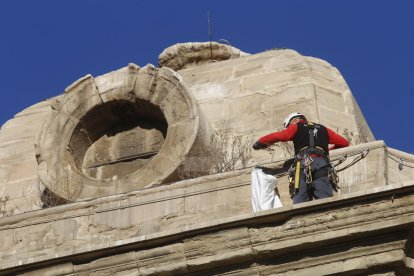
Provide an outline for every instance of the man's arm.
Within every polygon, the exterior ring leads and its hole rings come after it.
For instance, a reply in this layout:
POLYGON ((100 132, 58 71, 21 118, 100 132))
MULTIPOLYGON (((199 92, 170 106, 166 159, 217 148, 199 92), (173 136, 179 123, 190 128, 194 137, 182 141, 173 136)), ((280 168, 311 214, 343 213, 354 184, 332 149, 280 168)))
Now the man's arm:
POLYGON ((255 149, 259 149, 264 148, 268 146, 277 142, 281 142, 292 141, 296 133, 297 129, 297 124, 294 124, 290 125, 285 129, 281 131, 272 133, 262 137, 254 144, 253 148, 255 149))
POLYGON ((330 144, 334 144, 328 149, 331 150, 339 148, 347 147, 349 146, 349 142, 343 137, 335 132, 328 128, 327 128, 329 140, 328 143, 330 144))

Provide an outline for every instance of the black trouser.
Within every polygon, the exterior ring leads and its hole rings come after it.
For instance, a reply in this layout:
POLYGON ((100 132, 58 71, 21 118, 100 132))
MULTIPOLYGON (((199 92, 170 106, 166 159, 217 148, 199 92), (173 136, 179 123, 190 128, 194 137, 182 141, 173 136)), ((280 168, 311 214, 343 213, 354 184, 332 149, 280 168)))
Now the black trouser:
MULTIPOLYGON (((306 177, 301 164, 301 168, 299 184, 299 189, 292 199, 294 204, 308 201, 314 199, 312 198, 319 199, 330 197, 333 195, 333 189, 327 174, 327 169, 329 165, 326 160, 322 157, 314 157, 311 165, 312 176, 321 176, 320 171, 326 171, 326 176, 319 177, 315 177, 311 183, 306 183, 306 177)), ((325 173, 322 174, 325 175, 325 173)))

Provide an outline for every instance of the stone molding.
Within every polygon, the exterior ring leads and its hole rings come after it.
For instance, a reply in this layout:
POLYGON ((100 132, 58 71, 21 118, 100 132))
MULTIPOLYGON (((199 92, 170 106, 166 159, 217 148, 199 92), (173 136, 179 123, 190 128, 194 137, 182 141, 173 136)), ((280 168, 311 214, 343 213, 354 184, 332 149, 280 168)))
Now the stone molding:
MULTIPOLYGON (((336 200, 327 199, 283 208, 209 222, 189 228, 130 239, 96 250, 74 253, 65 256, 47 257, 40 259, 20 260, 21 266, 13 268, 4 263, 1 273, 29 271, 35 269, 32 273, 40 273, 42 264, 48 266, 44 271, 65 271, 64 275, 78 275, 82 273, 124 272, 132 269, 137 271, 137 275, 159 275, 160 273, 189 274, 207 273, 213 271, 217 274, 248 273, 252 275, 263 275, 269 272, 290 275, 312 275, 318 271, 329 273, 351 273, 387 269, 391 271, 413 271, 412 257, 404 252, 412 252, 412 232, 414 228, 414 184, 386 187, 380 191, 368 191, 358 196, 354 195, 343 197, 336 200)), ((49 275, 62 275, 56 272, 49 275)))

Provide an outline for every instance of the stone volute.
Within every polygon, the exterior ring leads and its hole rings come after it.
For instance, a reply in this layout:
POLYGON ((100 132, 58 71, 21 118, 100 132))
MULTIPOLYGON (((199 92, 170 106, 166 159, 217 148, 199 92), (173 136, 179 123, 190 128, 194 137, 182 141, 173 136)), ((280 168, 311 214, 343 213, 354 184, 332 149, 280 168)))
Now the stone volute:
POLYGON ((67 88, 63 97, 56 101, 49 116, 45 121, 37 139, 36 152, 39 180, 56 195, 70 201, 106 196, 135 190, 171 181, 176 179, 177 171, 185 159, 201 143, 201 134, 210 133, 195 101, 182 82, 180 76, 169 68, 158 69, 151 65, 140 68, 136 65, 131 64, 125 68, 94 78, 90 75, 85 76, 67 88))

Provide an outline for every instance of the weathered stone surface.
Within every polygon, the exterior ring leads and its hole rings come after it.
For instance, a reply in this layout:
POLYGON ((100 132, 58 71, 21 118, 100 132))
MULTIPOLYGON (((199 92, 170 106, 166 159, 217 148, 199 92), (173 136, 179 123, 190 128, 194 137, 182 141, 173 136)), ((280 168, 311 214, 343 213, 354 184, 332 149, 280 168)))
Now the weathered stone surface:
POLYGON ((138 267, 135 252, 129 252, 131 253, 121 254, 114 257, 110 257, 102 258, 93 262, 82 265, 77 265, 73 267, 74 275, 143 275, 138 272, 138 267))
POLYGON ((165 275, 184 274, 188 272, 185 253, 184 248, 182 244, 178 243, 179 244, 170 245, 147 250, 143 250, 136 253, 137 255, 137 261, 139 268, 140 275, 165 275))
POLYGON ((225 60, 237 57, 250 55, 243 52, 236 48, 215 42, 206 42, 202 43, 194 42, 189 43, 179 43, 165 49, 159 56, 158 61, 161 66, 165 66, 173 69, 174 70, 178 70, 194 66, 211 62, 225 60))
MULTIPOLYGON (((171 181, 178 178, 172 173, 170 177, 161 176, 153 181, 140 177, 134 180, 135 174, 139 169, 141 175, 158 174, 170 170, 170 163, 181 158, 176 155, 186 143, 175 141, 187 139, 188 135, 183 135, 182 129, 186 112, 195 103, 200 105, 200 112, 208 123, 202 123, 207 129, 200 129, 198 137, 208 137, 214 132, 230 131, 231 135, 243 136, 248 140, 280 128, 283 117, 288 113, 301 109, 311 120, 319 121, 342 133, 348 133, 355 144, 373 139, 351 94, 339 72, 329 64, 316 58, 304 57, 292 50, 274 50, 258 54, 189 68, 178 73, 166 68, 158 69, 151 65, 141 68, 133 64, 121 69, 96 78, 89 76, 81 79, 66 89, 66 96, 43 102, 17 116, 21 122, 14 120, 3 127, 0 137, 9 141, 8 135, 25 137, 15 131, 21 131, 21 125, 28 125, 30 120, 43 120, 45 114, 74 121, 77 126, 74 131, 70 131, 50 145, 52 133, 63 133, 60 129, 66 123, 62 121, 55 129, 45 126, 48 131, 38 136, 47 141, 42 154, 36 153, 39 161, 39 175, 48 174, 48 182, 56 182, 52 179, 68 179, 73 176, 74 182, 82 182, 87 186, 83 191, 84 197, 93 197, 135 189, 130 183, 144 183, 140 187, 171 181), (133 140, 139 140, 135 135, 129 144, 127 132, 116 132, 112 144, 107 147, 92 144, 105 130, 101 127, 107 124, 119 125, 120 121, 116 119, 119 114, 115 110, 128 109, 128 104, 116 105, 97 111, 96 116, 90 116, 79 124, 75 120, 92 107, 120 101, 137 103, 138 99, 158 104, 161 111, 149 113, 156 117, 158 122, 167 122, 170 127, 169 134, 179 135, 174 139, 166 139, 164 146, 164 158, 128 160, 130 156, 135 156, 133 140), (41 160, 47 157, 48 162, 54 164, 63 158, 71 158, 64 146, 67 138, 71 136, 71 153, 78 168, 73 168, 69 165, 59 172, 53 173, 55 165, 47 166, 41 160), (105 149, 112 149, 103 159, 107 165, 97 167, 89 161, 99 159, 100 155, 105 153, 105 149), (195 95, 192 103, 186 102, 185 90, 189 90, 195 95), (84 174, 100 180, 96 183, 82 176, 84 174), (90 148, 84 167, 85 152, 90 148), (71 113, 71 120, 63 115, 67 113, 71 113), (60 112, 50 111, 49 105, 60 112), (55 154, 58 144, 62 149, 55 154), (164 121, 160 118, 162 113, 166 117, 164 121), (176 91, 176 93, 166 93, 162 91, 176 91), (92 186, 101 186, 97 190, 92 186), (159 166, 153 166, 157 162, 159 166)), ((254 152, 254 161, 265 163, 269 161, 286 158, 290 155, 284 148, 276 147, 272 154, 254 152)), ((18 146, 2 144, 7 150, 9 158, 31 158, 30 144, 33 145, 33 136, 27 136, 25 142, 28 150, 16 156, 18 146)), ((141 109, 148 110, 149 106, 139 104, 141 109)), ((82 193, 77 189, 72 189, 72 194, 82 193)), ((206 142, 197 137, 196 144, 206 142)), ((123 128, 131 127, 124 123, 123 128)), ((31 175, 31 170, 24 171, 31 175)))
POLYGON ((185 253, 187 260, 187 264, 190 271, 205 270, 224 264, 228 265, 235 261, 238 262, 252 261, 252 256, 253 250, 251 246, 249 233, 247 228, 236 229, 227 231, 223 231, 208 235, 201 235, 192 239, 184 240, 185 253))
MULTIPOLYGON (((341 133, 346 131, 355 138, 352 143, 356 144, 375 140, 369 129, 346 84, 338 70, 327 63, 315 58, 305 57, 292 50, 275 50, 233 60, 224 61, 219 64, 208 64, 179 71, 184 80, 199 102, 202 110, 207 116, 213 127, 220 132, 225 121, 226 128, 247 135, 253 133, 258 137, 262 135, 281 128, 283 119, 287 114, 299 110, 312 120, 324 124, 333 129, 338 129, 341 133), (249 123, 245 124, 244 128, 239 128, 240 121, 244 123, 246 118, 238 120, 240 114, 244 115, 246 111, 250 114, 260 114, 249 117, 249 123), (241 100, 253 105, 249 108, 239 107, 241 100), (251 94, 257 95, 254 100, 246 96, 251 94), (230 76, 222 72, 237 72, 230 76), (234 104, 235 98, 239 98, 239 102, 234 104), (332 100, 332 90, 336 95, 332 100), (336 109, 335 105, 342 108, 336 109), (230 107, 234 107, 230 113, 230 107), (216 110, 222 110, 221 114, 216 110), (208 74, 207 78, 203 77, 208 74)), ((260 152, 254 152, 254 159, 260 163, 270 159, 260 152)), ((272 157, 276 159, 285 157, 284 152, 278 150, 272 157)))
POLYGON ((128 237, 119 235, 128 226, 128 221, 123 222, 119 219, 128 217, 123 214, 129 207, 120 201, 116 204, 97 201, 89 206, 100 205, 100 209, 90 208, 103 218, 100 232, 93 232, 88 223, 87 214, 81 212, 88 206, 82 203, 77 203, 79 209, 58 207, 61 211, 50 209, 26 216, 24 220, 9 218, 7 224, 0 226, 2 237, 15 241, 18 247, 7 243, 2 247, 18 250, 20 256, 3 254, 3 269, 13 267, 16 262, 32 264, 56 254, 64 260, 77 260, 73 270, 78 273, 101 273, 133 271, 139 271, 140 275, 180 274, 189 272, 199 274, 214 270, 217 275, 241 274, 258 270, 258 275, 266 275, 278 272, 288 275, 306 275, 305 272, 320 271, 320 275, 334 273, 348 273, 369 271, 377 267, 405 267, 410 270, 410 262, 404 255, 405 245, 414 224, 413 191, 412 186, 407 186, 391 201, 388 196, 398 190, 383 190, 367 201, 364 197, 352 198, 341 197, 336 200, 321 200, 322 204, 311 202, 288 208, 283 208, 265 212, 203 223, 196 223, 185 228, 167 232, 159 229, 158 235, 154 235, 154 229, 147 235, 142 233, 128 237), (112 250, 112 257, 90 261, 88 255, 91 250, 98 251, 112 250), (128 248, 133 249, 134 245, 139 246, 140 242, 147 242, 143 249, 136 248, 137 253, 121 253, 128 248), (52 247, 59 248, 52 253, 52 247), (117 219, 118 223, 110 223, 117 219), (116 210, 113 215, 108 215, 116 210))
POLYGON ((53 266, 50 266, 46 268, 35 270, 33 271, 20 274, 20 275, 31 276, 42 275, 46 276, 75 275, 73 269, 73 265, 70 263, 66 263, 57 265, 53 266))
POLYGON ((134 99, 135 95, 133 91, 135 86, 136 79, 140 68, 139 66, 131 63, 126 67, 120 69, 116 71, 113 71, 104 75, 100 76, 95 79, 95 83, 99 92, 100 96, 104 102, 108 102, 116 100, 126 100, 130 101, 134 99))
POLYGON ((139 73, 138 66, 131 65, 128 67, 99 77, 96 81, 89 75, 67 88, 66 95, 45 122, 45 128, 39 137, 36 150, 39 164, 39 177, 43 184, 60 197, 72 201, 77 199, 92 198, 130 191, 171 180, 191 148, 201 146, 203 141, 196 140, 198 133, 209 133, 208 124, 199 122, 205 118, 200 117, 197 103, 181 82, 181 77, 167 67, 151 71, 151 65, 144 68, 144 74, 150 75, 144 79, 144 84, 149 85, 148 89, 136 88, 139 73), (155 136, 157 141, 155 147, 151 146, 155 136), (151 128, 158 134, 152 135, 151 128), (140 97, 141 90, 145 95, 140 97), (141 140, 148 140, 144 144, 141 140))

